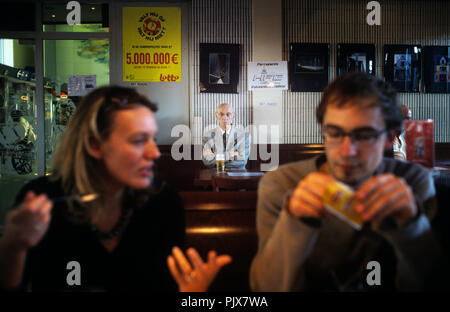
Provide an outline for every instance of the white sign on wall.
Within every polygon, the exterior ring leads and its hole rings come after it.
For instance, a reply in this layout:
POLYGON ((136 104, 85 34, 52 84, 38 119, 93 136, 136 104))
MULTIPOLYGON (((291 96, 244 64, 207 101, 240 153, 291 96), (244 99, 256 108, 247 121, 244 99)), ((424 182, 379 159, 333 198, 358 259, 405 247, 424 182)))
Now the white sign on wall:
POLYGON ((288 90, 288 78, 287 61, 280 61, 278 62, 248 62, 248 91, 273 90, 288 90))
POLYGON ((91 91, 96 88, 96 75, 79 75, 75 76, 68 76, 68 96, 83 96, 90 92, 91 91))

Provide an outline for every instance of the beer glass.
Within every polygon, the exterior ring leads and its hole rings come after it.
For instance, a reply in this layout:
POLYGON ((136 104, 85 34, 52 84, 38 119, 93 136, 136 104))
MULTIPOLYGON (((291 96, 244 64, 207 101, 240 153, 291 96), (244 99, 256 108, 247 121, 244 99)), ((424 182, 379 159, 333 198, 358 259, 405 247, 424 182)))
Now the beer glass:
POLYGON ((216 157, 216 168, 218 173, 220 173, 225 172, 225 155, 223 154, 217 154, 216 157))

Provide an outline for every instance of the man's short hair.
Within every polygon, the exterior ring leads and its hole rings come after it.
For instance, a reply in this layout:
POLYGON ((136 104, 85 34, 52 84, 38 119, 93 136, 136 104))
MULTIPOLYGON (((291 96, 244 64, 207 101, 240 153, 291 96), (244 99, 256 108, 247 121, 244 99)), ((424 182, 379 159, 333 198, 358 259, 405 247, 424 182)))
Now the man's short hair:
POLYGON ((338 107, 343 107, 353 99, 375 97, 374 107, 379 107, 383 113, 386 129, 387 130, 399 129, 402 125, 403 119, 401 106, 397 99, 397 92, 389 83, 384 81, 378 77, 359 72, 352 72, 340 76, 327 86, 323 93, 322 98, 316 110, 316 117, 319 123, 322 124, 326 109, 328 104, 332 103, 338 107))

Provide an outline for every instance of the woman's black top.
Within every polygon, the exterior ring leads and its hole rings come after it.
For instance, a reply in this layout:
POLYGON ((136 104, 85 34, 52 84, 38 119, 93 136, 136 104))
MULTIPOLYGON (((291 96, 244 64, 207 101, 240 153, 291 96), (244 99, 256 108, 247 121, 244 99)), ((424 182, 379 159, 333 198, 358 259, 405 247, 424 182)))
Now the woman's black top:
MULTIPOLYGON (((51 212, 52 216, 48 231, 36 247, 29 250, 21 289, 36 291, 44 290, 75 291, 147 290, 160 291, 176 291, 177 287, 167 267, 166 260, 173 246, 183 247, 185 230, 183 205, 181 199, 176 191, 166 185, 150 197, 142 207, 135 209, 121 237, 119 244, 112 252, 108 252, 101 243, 89 224, 79 224, 74 222, 68 216, 66 203, 55 204, 51 212), (71 285, 75 279, 78 271, 81 285, 71 285), (67 265, 74 260, 79 264, 79 272, 76 266, 67 265)), ((21 190, 16 199, 16 203, 20 203, 28 190, 32 190, 37 194, 46 193, 49 198, 64 196, 60 183, 51 181, 48 177, 42 177, 30 182, 21 190)), ((124 201, 124 205, 130 205, 130 201, 124 201)))

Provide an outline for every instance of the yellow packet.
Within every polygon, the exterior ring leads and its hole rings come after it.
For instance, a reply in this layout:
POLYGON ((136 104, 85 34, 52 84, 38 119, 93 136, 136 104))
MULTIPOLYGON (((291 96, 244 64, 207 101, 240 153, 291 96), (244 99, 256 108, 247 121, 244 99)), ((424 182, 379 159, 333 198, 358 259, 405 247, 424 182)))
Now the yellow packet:
POLYGON ((338 182, 333 182, 328 185, 323 196, 324 208, 335 216, 344 221, 350 225, 357 230, 362 229, 363 221, 356 211, 355 208, 358 202, 354 195, 354 191, 348 186, 342 183, 338 182))

